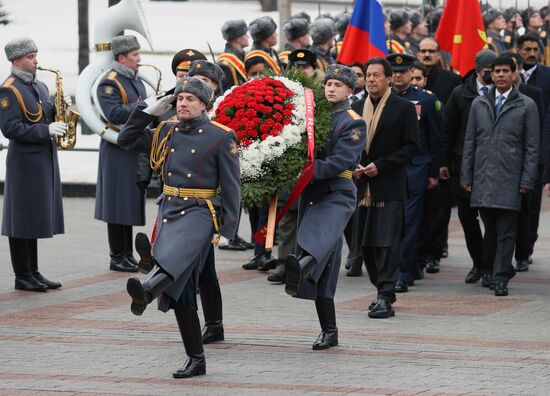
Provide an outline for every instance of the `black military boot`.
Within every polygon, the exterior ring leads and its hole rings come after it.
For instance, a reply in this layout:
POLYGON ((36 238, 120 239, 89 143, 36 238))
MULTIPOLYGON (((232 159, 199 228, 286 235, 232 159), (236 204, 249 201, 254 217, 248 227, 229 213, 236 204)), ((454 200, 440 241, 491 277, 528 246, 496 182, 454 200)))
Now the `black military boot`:
POLYGON ((122 225, 124 240, 124 253, 127 260, 134 266, 138 267, 138 263, 133 254, 133 226, 124 225, 123 227, 122 225))
POLYGON ((176 308, 175 315, 188 359, 185 361, 184 365, 173 373, 173 378, 188 378, 200 375, 205 375, 206 371, 206 366, 204 353, 201 334, 200 324, 197 312, 195 309, 181 311, 176 308))
POLYGON ((221 293, 218 281, 216 278, 215 284, 209 285, 200 284, 199 288, 201 301, 205 319, 205 325, 202 331, 202 343, 207 344, 224 340, 224 330, 222 316, 222 304, 221 293))
POLYGON ((159 271, 156 272, 142 284, 137 278, 129 278, 127 282, 127 292, 132 297, 131 310, 135 315, 142 315, 148 304, 160 295, 162 291, 169 287, 173 282, 172 278, 164 272, 159 271))
POLYGON ((61 287, 61 283, 56 281, 52 281, 44 277, 38 270, 37 239, 26 239, 26 249, 30 267, 33 276, 37 281, 46 285, 50 289, 57 289, 61 287))
POLYGON ((338 346, 338 331, 336 326, 335 309, 333 299, 327 298, 317 298, 315 302, 317 312, 322 331, 315 342, 313 343, 312 350, 323 350, 334 346, 338 346))
POLYGON ((48 287, 34 278, 31 271, 30 262, 26 246, 26 240, 24 239, 9 237, 9 244, 12 266, 15 274, 15 289, 18 290, 38 292, 44 292, 48 290, 48 287))
POLYGON ((137 252, 140 256, 140 260, 138 264, 139 272, 146 274, 150 272, 154 268, 154 263, 153 258, 151 254, 151 245, 149 239, 145 233, 137 233, 135 239, 135 247, 137 252))
POLYGON ((122 272, 138 272, 138 267, 127 260, 125 246, 125 238, 123 225, 113 224, 107 224, 108 232, 108 239, 110 250, 110 254, 111 258, 110 263, 110 270, 122 272))
POLYGON ((299 258, 291 254, 285 260, 285 271, 287 275, 287 280, 285 288, 286 293, 292 296, 296 295, 301 284, 314 270, 317 264, 317 263, 313 256, 307 254, 303 255, 299 258))

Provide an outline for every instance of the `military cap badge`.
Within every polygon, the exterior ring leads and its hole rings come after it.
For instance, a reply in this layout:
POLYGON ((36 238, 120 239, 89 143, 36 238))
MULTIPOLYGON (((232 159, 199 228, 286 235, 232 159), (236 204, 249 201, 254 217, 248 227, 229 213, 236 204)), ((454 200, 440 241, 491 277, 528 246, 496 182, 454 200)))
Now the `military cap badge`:
POLYGON ((395 59, 395 63, 398 64, 402 64, 403 62, 403 58, 401 56, 397 56, 395 59))
POLYGON ((334 73, 339 73, 340 72, 339 68, 336 67, 333 69, 334 73))
POLYGON ((296 56, 298 57, 296 58, 304 58, 305 54, 303 52, 299 52, 296 56))
POLYGON ((194 51, 192 50, 190 50, 187 52, 185 53, 189 56, 191 56, 195 55, 194 51))

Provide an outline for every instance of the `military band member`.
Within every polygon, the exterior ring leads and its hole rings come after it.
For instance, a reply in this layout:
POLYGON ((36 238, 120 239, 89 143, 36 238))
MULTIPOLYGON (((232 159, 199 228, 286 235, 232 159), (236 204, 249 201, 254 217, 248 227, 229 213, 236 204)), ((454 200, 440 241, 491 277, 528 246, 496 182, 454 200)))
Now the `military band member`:
POLYGON ((50 238, 54 235, 64 233, 64 224, 60 176, 57 155, 56 139, 67 134, 67 124, 60 122, 54 122, 55 109, 45 84, 36 79, 38 49, 34 41, 28 38, 17 38, 5 44, 6 57, 12 63, 10 76, 5 80, 0 88, 0 129, 9 142, 6 164, 2 226, 2 234, 9 238, 11 260, 15 276, 15 289, 29 291, 43 292, 61 287, 60 283, 46 279, 38 270, 37 238, 50 238))
POLYGON ((316 54, 317 58, 318 69, 320 72, 324 72, 328 66, 336 63, 335 59, 331 56, 331 50, 334 46, 336 34, 337 36, 336 27, 334 21, 328 18, 317 18, 312 24, 310 30, 313 43, 310 50, 316 54))
MULTIPOLYGON (((139 154, 134 152, 126 152, 116 145, 102 139, 100 144, 98 174, 96 192, 95 219, 107 222, 108 239, 111 259, 109 268, 115 271, 138 272, 138 264, 133 255, 133 244, 132 225, 145 225, 145 195, 136 184, 136 174, 138 167, 139 154)), ((123 125, 129 118, 131 113, 138 104, 143 104, 146 97, 146 90, 144 84, 137 76, 140 60, 140 46, 135 36, 128 35, 114 37, 111 42, 111 49, 115 58, 112 67, 98 85, 97 96, 102 114, 110 126, 123 125)))
POLYGON ((270 16, 265 16, 256 19, 250 23, 249 28, 250 33, 253 40, 253 44, 251 50, 247 55, 247 57, 254 56, 260 56, 264 58, 264 60, 276 74, 280 74, 284 65, 280 60, 277 53, 272 47, 276 46, 278 40, 276 31, 277 29, 277 25, 270 16))
POLYGON ((286 66, 289 62, 289 56, 291 52, 297 49, 306 49, 310 47, 311 43, 311 39, 309 23, 306 19, 300 18, 290 18, 283 26, 283 31, 287 40, 284 47, 284 51, 279 53, 279 60, 286 66))
POLYGON ((226 42, 224 52, 218 57, 217 61, 222 69, 224 74, 224 78, 222 82, 222 88, 224 91, 232 87, 241 85, 247 81, 246 71, 244 63, 245 51, 244 49, 249 46, 248 27, 243 19, 238 20, 231 20, 224 23, 221 29, 222 35, 226 42))
POLYGON ((297 255, 290 255, 285 258, 285 268, 287 275, 286 291, 289 295, 299 298, 314 300, 322 331, 313 345, 314 350, 326 349, 338 345, 338 334, 335 315, 334 296, 340 267, 343 231, 356 206, 356 188, 352 178, 352 172, 358 161, 366 142, 366 130, 365 123, 360 116, 349 108, 348 98, 355 86, 356 74, 351 68, 339 65, 330 65, 324 75, 325 95, 332 107, 331 135, 326 148, 318 155, 313 164, 309 164, 304 171, 312 174, 312 181, 301 195, 298 224, 297 245, 297 255))
POLYGON ((158 229, 153 249, 153 258, 158 270, 142 284, 137 278, 129 278, 126 289, 132 298, 131 310, 136 315, 141 315, 150 303, 159 296, 158 308, 162 311, 174 310, 188 359, 181 368, 172 373, 175 378, 184 378, 205 374, 206 367, 196 301, 197 277, 213 242, 221 235, 231 239, 235 235, 240 205, 240 173, 235 134, 228 128, 209 119, 206 109, 213 92, 203 81, 193 77, 186 77, 177 82, 174 94, 177 99, 177 121, 170 121, 159 125, 154 132, 146 128, 153 118, 171 109, 172 96, 166 96, 143 110, 137 108, 119 135, 118 144, 126 150, 150 153, 154 169, 162 169, 163 193, 158 200, 158 229))

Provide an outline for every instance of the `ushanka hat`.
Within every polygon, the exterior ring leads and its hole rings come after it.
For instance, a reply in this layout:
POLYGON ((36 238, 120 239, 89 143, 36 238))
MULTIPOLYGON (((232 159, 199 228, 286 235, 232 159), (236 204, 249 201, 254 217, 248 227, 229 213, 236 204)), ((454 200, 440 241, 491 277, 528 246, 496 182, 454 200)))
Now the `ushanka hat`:
POLYGON ((302 18, 290 18, 283 26, 283 31, 287 40, 295 40, 308 34, 310 29, 309 24, 307 20, 302 18))
POLYGON ((189 77, 200 75, 206 77, 220 85, 221 81, 223 77, 223 70, 215 63, 210 62, 206 60, 197 60, 192 62, 191 66, 189 70, 189 77))
POLYGON ((332 40, 337 33, 335 24, 333 20, 328 18, 318 18, 311 24, 310 31, 313 43, 316 44, 322 44, 332 40))
POLYGON ((178 80, 175 87, 174 96, 177 97, 181 93, 189 93, 195 96, 205 104, 208 105, 211 99, 212 95, 212 90, 206 83, 199 79, 195 77, 184 77, 178 80))
POLYGON ((334 79, 342 82, 348 86, 352 89, 354 89, 356 85, 357 79, 357 75, 355 71, 349 67, 343 65, 337 64, 339 65, 329 65, 326 70, 323 79, 323 83, 325 83, 329 80, 334 79))
POLYGON ((5 45, 5 53, 8 60, 12 61, 18 58, 34 53, 39 52, 35 42, 29 38, 17 38, 12 40, 5 45))
POLYGON ((270 37, 277 29, 277 25, 272 18, 268 16, 264 16, 256 19, 250 23, 249 28, 250 33, 253 41, 258 42, 262 41, 270 37))
POLYGON ((242 18, 238 20, 231 20, 227 21, 222 25, 221 30, 222 35, 225 41, 230 41, 236 39, 244 35, 248 32, 248 27, 246 23, 242 18))
POLYGON ((115 57, 116 55, 128 53, 132 51, 138 50, 141 48, 139 43, 136 37, 132 35, 123 35, 114 37, 111 41, 111 50, 115 57))

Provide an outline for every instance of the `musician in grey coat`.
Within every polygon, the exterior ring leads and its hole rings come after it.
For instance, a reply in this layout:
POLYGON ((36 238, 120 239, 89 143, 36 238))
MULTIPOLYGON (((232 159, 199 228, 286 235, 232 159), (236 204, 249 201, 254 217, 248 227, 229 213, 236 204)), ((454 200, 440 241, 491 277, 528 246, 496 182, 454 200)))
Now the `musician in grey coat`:
POLYGON ((352 173, 366 144, 366 126, 364 120, 350 108, 348 97, 352 94, 358 76, 352 69, 341 65, 330 65, 324 75, 325 95, 332 106, 331 135, 326 147, 317 157, 313 164, 308 164, 303 172, 312 174, 311 182, 302 193, 298 217, 297 248, 298 255, 289 255, 285 260, 285 270, 287 275, 286 292, 293 297, 315 300, 316 307, 322 331, 313 345, 313 350, 322 350, 338 345, 338 338, 333 297, 335 292, 341 260, 342 240, 344 230, 356 207, 356 186, 352 179, 352 173))
POLYGON ((172 96, 166 96, 145 109, 137 108, 119 135, 118 143, 121 148, 131 151, 150 152, 152 165, 157 169, 162 169, 163 193, 156 202, 159 206, 157 235, 153 245, 153 258, 159 269, 143 284, 136 278, 128 279, 127 289, 132 299, 131 309, 134 314, 141 315, 149 303, 159 296, 159 309, 163 311, 174 309, 184 345, 189 358, 181 369, 172 374, 176 379, 205 374, 205 363, 196 300, 197 279, 211 246, 220 234, 230 239, 236 232, 240 207, 240 168, 235 134, 229 128, 210 120, 205 110, 213 92, 204 82, 194 77, 185 77, 177 82, 174 95, 177 99, 177 121, 162 122, 153 132, 146 128, 153 118, 171 109, 172 96))
POLYGON ((5 52, 8 59, 12 64, 11 73, 0 88, 0 129, 9 142, 7 155, 2 224, 2 235, 8 236, 12 264, 15 275, 15 289, 41 292, 61 287, 61 283, 48 280, 38 271, 37 246, 37 238, 50 238, 54 235, 64 233, 64 223, 60 177, 57 154, 56 138, 65 134, 67 130, 67 124, 60 122, 54 122, 55 110, 46 85, 36 79, 37 61, 37 47, 33 40, 25 38, 11 40, 5 47, 5 52))
MULTIPOLYGON (((140 189, 136 183, 139 153, 125 151, 116 145, 102 139, 100 144, 98 173, 96 191, 95 219, 107 222, 108 239, 110 250, 110 269, 115 271, 138 272, 137 262, 133 256, 133 245, 132 226, 145 225, 145 192, 140 189)), ((126 123, 137 104, 144 104, 146 90, 143 83, 137 76, 140 61, 139 44, 135 36, 116 36, 111 43, 111 49, 115 57, 112 67, 98 85, 97 96, 102 114, 108 124, 117 128, 126 123)))

